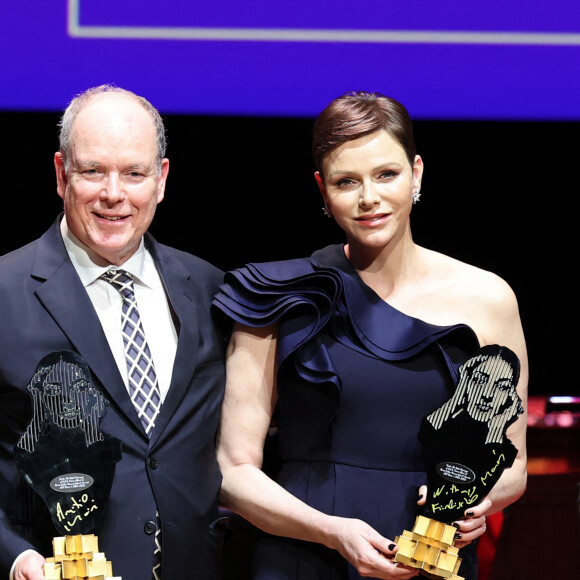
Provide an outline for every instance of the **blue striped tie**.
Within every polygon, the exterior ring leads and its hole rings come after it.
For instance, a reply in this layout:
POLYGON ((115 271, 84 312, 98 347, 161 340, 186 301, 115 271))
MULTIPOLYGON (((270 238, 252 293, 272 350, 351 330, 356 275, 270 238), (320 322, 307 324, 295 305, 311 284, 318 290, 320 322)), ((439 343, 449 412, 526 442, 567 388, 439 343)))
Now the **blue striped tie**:
MULTIPOLYGON (((134 294, 132 275, 121 269, 110 269, 100 277, 109 283, 119 291, 122 297, 122 335, 128 372, 130 396, 145 430, 148 436, 155 425, 155 420, 160 410, 161 400, 154 364, 147 344, 134 294)), ((153 561, 153 580, 161 580, 161 529, 159 513, 156 512, 157 528, 155 535, 155 547, 153 561)))
POLYGON ((161 400, 156 374, 150 350, 147 344, 134 294, 132 276, 123 270, 110 269, 100 277, 108 282, 119 291, 122 297, 122 332, 128 375, 130 396, 145 430, 149 436, 155 424, 155 420, 160 410, 161 400))

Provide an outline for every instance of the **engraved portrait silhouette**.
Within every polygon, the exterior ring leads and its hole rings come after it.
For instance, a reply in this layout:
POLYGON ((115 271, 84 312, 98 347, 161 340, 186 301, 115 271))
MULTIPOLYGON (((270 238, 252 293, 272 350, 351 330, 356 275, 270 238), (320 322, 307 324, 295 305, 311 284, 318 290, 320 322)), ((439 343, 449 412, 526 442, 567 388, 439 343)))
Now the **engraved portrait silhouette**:
POLYGON ((441 521, 450 522, 462 516, 467 507, 479 503, 489 492, 504 470, 512 465, 518 451, 506 436, 506 430, 523 411, 521 400, 516 390, 521 366, 517 357, 507 346, 489 345, 483 347, 459 368, 459 379, 453 395, 447 402, 424 418, 419 434, 428 477, 428 497, 426 505, 427 515, 441 521))
POLYGON ((121 459, 121 444, 119 440, 102 432, 100 423, 108 403, 102 393, 92 384, 90 371, 87 364, 76 352, 63 351, 49 354, 40 361, 28 386, 32 399, 33 415, 25 432, 15 447, 15 461, 27 481, 42 498, 50 511, 53 523, 60 535, 93 533, 96 524, 104 511, 113 480, 116 463, 121 459))
POLYGON ((106 398, 91 385, 89 369, 80 356, 73 352, 51 353, 41 360, 31 381, 27 387, 33 399, 33 417, 25 433, 18 443, 19 447, 31 452, 35 450, 36 442, 41 432, 49 430, 51 423, 65 429, 81 428, 85 436, 87 446, 97 441, 104 440, 100 428, 100 419, 105 413, 106 398))
POLYGON ((523 411, 520 398, 515 389, 519 378, 519 361, 514 353, 506 347, 491 345, 481 348, 478 353, 459 368, 459 382, 452 398, 441 407, 429 415, 427 419, 435 429, 440 429, 445 422, 456 418, 465 411, 471 419, 487 424, 486 442, 501 442, 509 425, 514 422, 523 411))

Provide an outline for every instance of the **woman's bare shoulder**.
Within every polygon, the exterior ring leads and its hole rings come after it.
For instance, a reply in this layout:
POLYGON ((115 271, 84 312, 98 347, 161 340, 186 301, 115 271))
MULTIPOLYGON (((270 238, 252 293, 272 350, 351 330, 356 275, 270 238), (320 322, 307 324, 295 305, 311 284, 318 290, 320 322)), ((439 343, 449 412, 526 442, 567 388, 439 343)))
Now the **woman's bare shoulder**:
POLYGON ((430 250, 425 250, 425 260, 433 285, 454 296, 476 301, 490 306, 494 304, 499 305, 503 303, 511 304, 515 297, 513 290, 505 280, 495 273, 462 261, 444 254, 430 250))
POLYGON ((436 324, 447 325, 461 323, 469 325, 477 334, 482 345, 495 338, 501 320, 516 322, 519 318, 517 299, 510 285, 497 274, 437 252, 426 250, 423 255, 424 260, 422 288, 426 299, 422 308, 424 318, 436 324))

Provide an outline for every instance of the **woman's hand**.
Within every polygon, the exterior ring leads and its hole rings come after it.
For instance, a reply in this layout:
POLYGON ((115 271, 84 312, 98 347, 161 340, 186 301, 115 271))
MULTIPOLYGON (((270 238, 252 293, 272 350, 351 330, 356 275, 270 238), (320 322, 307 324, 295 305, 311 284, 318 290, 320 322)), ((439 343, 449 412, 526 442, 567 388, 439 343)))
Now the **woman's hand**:
POLYGON ((334 518, 335 529, 332 535, 335 541, 331 547, 339 551, 342 556, 352 564, 361 576, 390 580, 405 580, 417 576, 420 571, 392 561, 397 549, 396 543, 382 536, 370 526, 361 520, 344 518, 334 518))
POLYGON ((458 548, 462 548, 469 544, 474 540, 484 534, 487 528, 486 521, 486 512, 492 507, 492 502, 486 498, 476 506, 469 508, 465 513, 465 519, 457 520, 453 525, 457 528, 456 539, 454 543, 458 548))
MULTIPOLYGON (((462 548, 470 544, 471 542, 485 533, 487 528, 485 515, 491 507, 492 503, 490 499, 486 498, 479 504, 464 511, 465 519, 457 520, 452 524, 457 528, 454 544, 457 548, 462 548)), ((419 497, 417 504, 422 505, 426 504, 427 492, 427 486, 423 485, 419 489, 418 493, 419 497)))

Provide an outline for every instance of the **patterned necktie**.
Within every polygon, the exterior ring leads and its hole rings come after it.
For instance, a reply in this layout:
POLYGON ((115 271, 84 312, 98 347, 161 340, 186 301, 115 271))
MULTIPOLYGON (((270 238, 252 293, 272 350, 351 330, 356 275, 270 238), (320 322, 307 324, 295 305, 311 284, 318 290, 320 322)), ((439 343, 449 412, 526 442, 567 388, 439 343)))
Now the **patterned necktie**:
POLYGON ((122 297, 122 334, 128 373, 129 387, 130 396, 148 436, 155 425, 155 420, 162 404, 154 366, 150 351, 146 341, 134 293, 132 276, 123 270, 110 269, 100 277, 108 282, 119 291, 122 297))
MULTIPOLYGON (((122 297, 122 335, 128 372, 130 396, 148 436, 155 425, 155 420, 161 405, 160 393, 153 361, 148 347, 138 311, 134 293, 132 275, 122 270, 110 269, 100 277, 109 283, 119 291, 122 297)), ((155 534, 155 546, 153 558, 153 580, 161 580, 161 524, 158 512, 156 512, 157 528, 155 534)))

